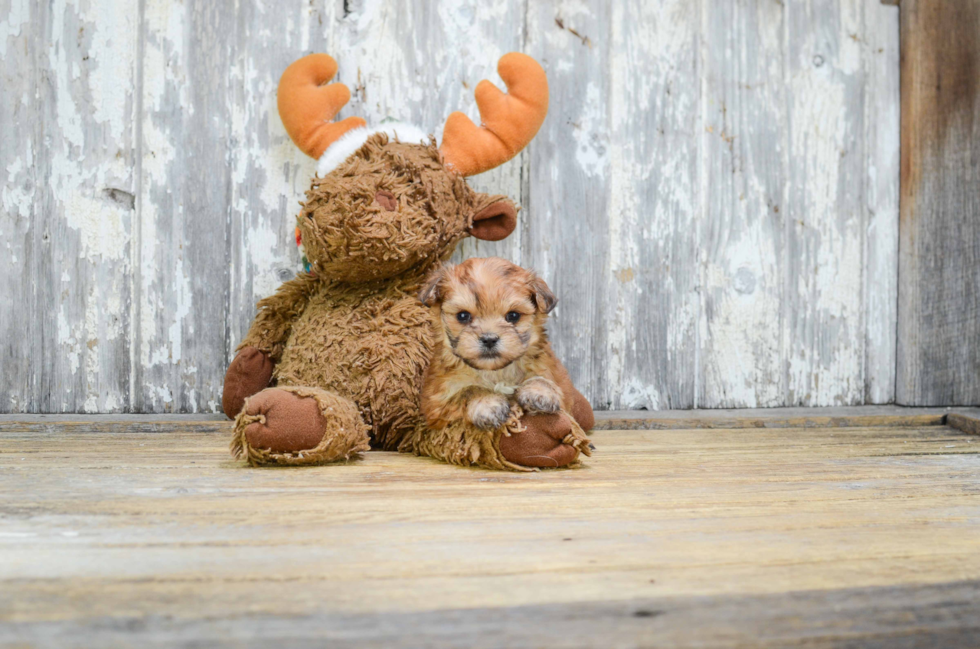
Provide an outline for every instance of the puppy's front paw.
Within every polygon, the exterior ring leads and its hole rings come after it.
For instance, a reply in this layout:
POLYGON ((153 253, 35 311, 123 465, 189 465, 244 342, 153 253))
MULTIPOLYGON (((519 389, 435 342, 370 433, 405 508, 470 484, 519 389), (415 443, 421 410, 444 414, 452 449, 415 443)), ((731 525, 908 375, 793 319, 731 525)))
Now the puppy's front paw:
POLYGON ((477 427, 483 429, 496 429, 503 425, 507 420, 510 414, 510 405, 504 396, 496 394, 478 396, 470 401, 467 410, 467 415, 470 422, 477 427))
POLYGON ((526 411, 531 412, 554 413, 559 412, 561 405, 561 395, 557 387, 552 381, 542 378, 535 378, 529 380, 522 385, 517 394, 517 400, 520 406, 526 411))

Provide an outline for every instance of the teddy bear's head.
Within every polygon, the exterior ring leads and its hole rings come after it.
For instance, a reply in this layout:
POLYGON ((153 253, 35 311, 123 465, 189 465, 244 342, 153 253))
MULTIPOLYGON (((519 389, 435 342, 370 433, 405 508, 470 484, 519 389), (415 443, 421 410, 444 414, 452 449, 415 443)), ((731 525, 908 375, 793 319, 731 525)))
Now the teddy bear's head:
POLYGON ((474 192, 459 174, 447 171, 434 144, 406 144, 381 131, 371 135, 363 145, 326 175, 316 177, 307 193, 307 199, 298 217, 298 228, 310 269, 319 277, 351 282, 388 278, 450 254, 459 240, 470 234, 489 241, 505 238, 516 226, 516 208, 508 198, 474 192))
POLYGON ((446 122, 442 146, 420 130, 400 123, 367 130, 364 120, 352 116, 336 123, 327 121, 349 100, 349 91, 341 84, 323 85, 336 73, 336 63, 327 55, 310 55, 292 64, 283 75, 279 88, 279 110, 288 133, 301 149, 319 160, 318 171, 298 217, 298 230, 311 271, 320 278, 356 282, 388 278, 449 256, 460 239, 471 235, 486 240, 501 240, 516 228, 516 207, 508 198, 477 193, 464 181, 466 176, 486 171, 512 158, 534 137, 547 112, 548 94, 545 73, 534 60, 514 52, 503 57, 497 67, 509 90, 507 95, 485 80, 478 85, 476 95, 484 127, 477 127, 462 113, 453 113, 446 122))

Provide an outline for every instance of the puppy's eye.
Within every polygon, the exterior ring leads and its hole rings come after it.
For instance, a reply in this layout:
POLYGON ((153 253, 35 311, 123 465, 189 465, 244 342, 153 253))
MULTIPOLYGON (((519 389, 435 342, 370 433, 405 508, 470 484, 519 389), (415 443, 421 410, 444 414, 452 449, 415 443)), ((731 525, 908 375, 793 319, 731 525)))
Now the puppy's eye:
POLYGON ((472 318, 471 314, 467 311, 461 311, 456 314, 456 318, 458 322, 462 324, 469 324, 472 318))
POLYGON ((515 324, 519 321, 521 317, 521 313, 514 311, 509 311, 505 316, 506 321, 511 324, 515 324))

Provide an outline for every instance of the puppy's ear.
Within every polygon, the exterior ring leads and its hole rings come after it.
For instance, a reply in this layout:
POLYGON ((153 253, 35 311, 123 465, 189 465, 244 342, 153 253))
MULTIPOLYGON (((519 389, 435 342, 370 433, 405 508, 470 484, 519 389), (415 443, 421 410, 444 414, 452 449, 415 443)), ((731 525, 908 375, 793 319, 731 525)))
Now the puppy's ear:
POLYGON ((541 313, 548 314, 554 309, 557 304, 558 300, 543 279, 534 275, 529 282, 529 286, 532 292, 532 298, 537 308, 541 313))
POLYGON ((513 232, 516 227, 517 217, 517 208, 511 200, 506 198, 499 198, 482 207, 474 214, 469 232, 473 236, 484 241, 498 241, 504 239, 513 232))
POLYGON ((418 299, 427 306, 433 306, 442 301, 443 297, 441 288, 449 267, 441 265, 433 269, 426 278, 421 287, 418 295, 418 299))

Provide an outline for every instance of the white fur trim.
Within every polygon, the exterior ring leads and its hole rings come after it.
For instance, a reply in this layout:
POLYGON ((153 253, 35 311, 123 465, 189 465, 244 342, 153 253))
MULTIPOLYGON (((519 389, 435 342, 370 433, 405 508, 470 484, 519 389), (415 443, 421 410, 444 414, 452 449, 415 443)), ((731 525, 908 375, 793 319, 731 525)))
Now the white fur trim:
POLYGON ((336 168, 345 161, 363 145, 371 135, 378 133, 385 133, 391 138, 404 143, 418 143, 427 144, 429 140, 429 135, 421 129, 413 125, 397 122, 393 122, 374 128, 362 127, 349 131, 329 146, 319 159, 317 165, 317 174, 324 176, 336 168))

